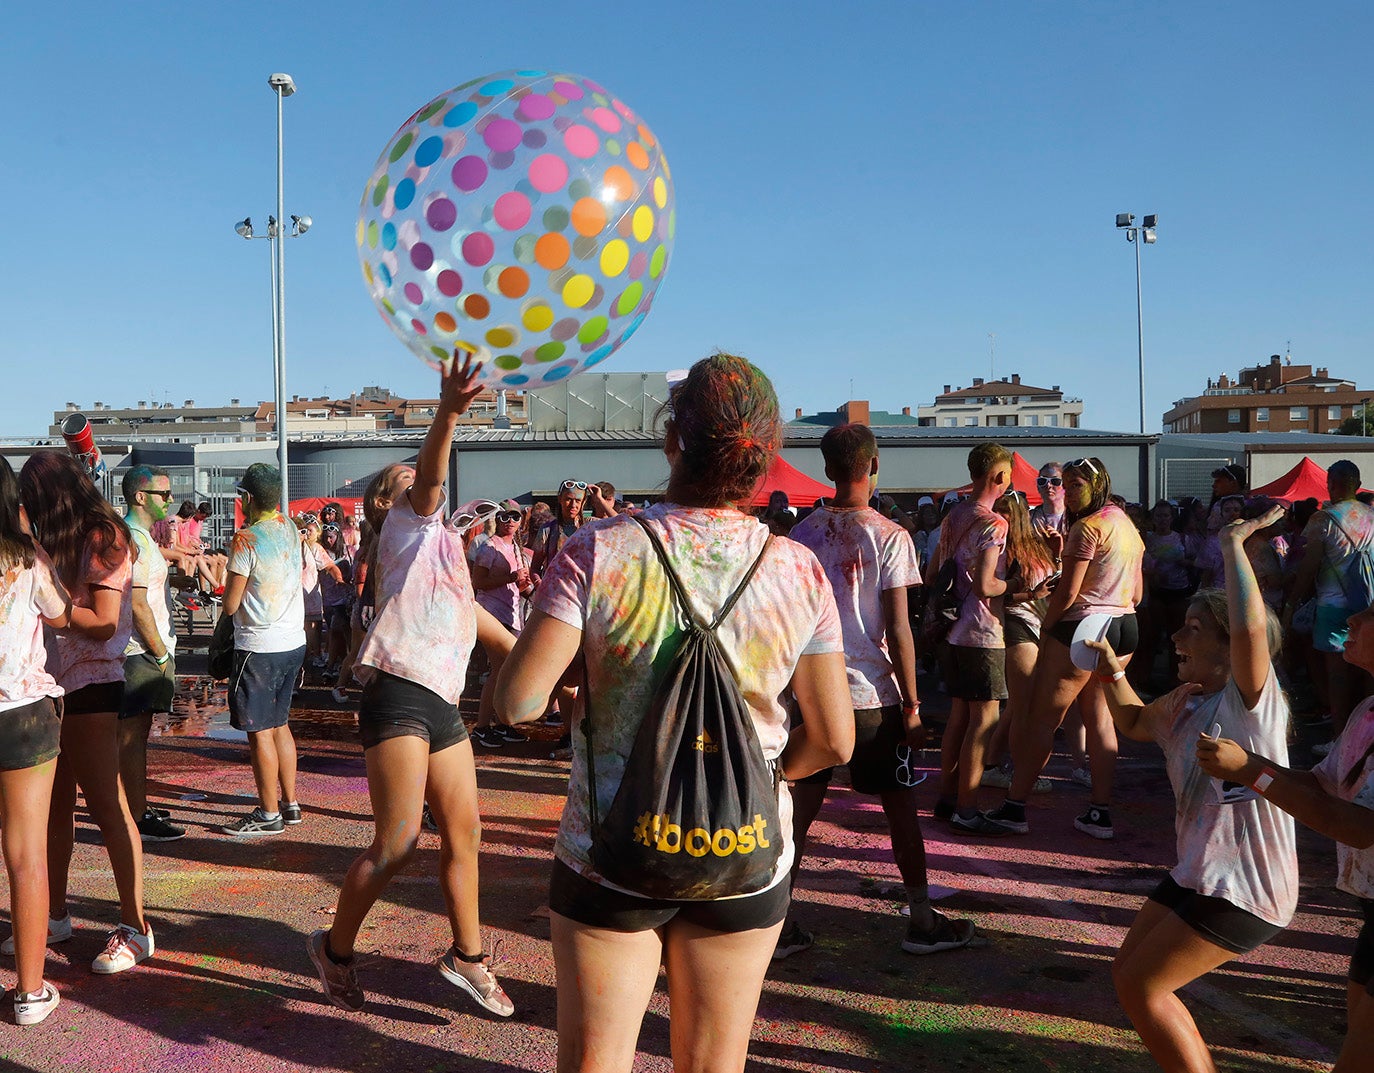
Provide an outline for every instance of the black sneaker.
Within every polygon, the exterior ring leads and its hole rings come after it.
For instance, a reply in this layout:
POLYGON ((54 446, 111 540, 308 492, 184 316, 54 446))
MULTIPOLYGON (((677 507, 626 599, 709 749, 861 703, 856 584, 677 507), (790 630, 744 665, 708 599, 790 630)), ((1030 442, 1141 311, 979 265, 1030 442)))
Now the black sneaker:
POLYGON ((297 825, 301 823, 303 818, 300 804, 296 802, 283 802, 280 806, 280 813, 284 825, 297 825))
POLYGON ((1114 839, 1114 831, 1108 810, 1095 806, 1091 806, 1086 812, 1075 819, 1074 824, 1076 829, 1098 839, 1105 840, 1114 839))
POLYGON ((256 837, 281 833, 284 829, 284 823, 280 814, 273 818, 268 818, 261 807, 255 807, 251 812, 233 823, 224 826, 220 829, 226 834, 235 837, 256 837))
POLYGON ((504 725, 496 725, 488 729, 489 731, 498 735, 508 744, 524 744, 528 739, 512 727, 504 725))
POLYGON ((954 920, 938 912, 934 912, 935 924, 929 931, 923 932, 909 926, 901 947, 906 952, 921 955, 930 954, 955 949, 968 945, 975 936, 975 926, 971 920, 954 920))
POLYGON ((186 835, 186 830, 181 827, 171 824, 154 810, 148 809, 136 823, 142 842, 167 842, 179 839, 186 835))
POLYGON ((508 743, 506 738, 494 727, 472 730, 471 737, 476 743, 484 748, 493 749, 503 748, 508 743))
POLYGON ((146 811, 155 815, 164 820, 169 820, 171 815, 170 811, 166 809, 153 806, 148 806, 146 811))
POLYGON ((795 921, 788 929, 781 933, 772 956, 772 960, 779 961, 809 949, 814 943, 814 935, 802 928, 795 921))
POLYGON ((1029 825, 1025 817, 1024 806, 1020 807, 1018 818, 1011 806, 1005 801, 995 809, 983 814, 986 819, 1003 827, 1008 834, 1029 834, 1029 825))

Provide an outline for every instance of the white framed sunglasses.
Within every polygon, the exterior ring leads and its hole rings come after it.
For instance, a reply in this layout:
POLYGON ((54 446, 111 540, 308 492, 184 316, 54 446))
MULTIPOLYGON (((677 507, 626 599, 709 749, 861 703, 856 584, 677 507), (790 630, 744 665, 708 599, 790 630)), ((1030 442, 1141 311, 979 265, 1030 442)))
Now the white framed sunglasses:
POLYGON ((464 533, 478 525, 483 525, 500 511, 499 504, 492 501, 479 499, 463 504, 450 515, 447 524, 450 528, 460 533, 464 533))

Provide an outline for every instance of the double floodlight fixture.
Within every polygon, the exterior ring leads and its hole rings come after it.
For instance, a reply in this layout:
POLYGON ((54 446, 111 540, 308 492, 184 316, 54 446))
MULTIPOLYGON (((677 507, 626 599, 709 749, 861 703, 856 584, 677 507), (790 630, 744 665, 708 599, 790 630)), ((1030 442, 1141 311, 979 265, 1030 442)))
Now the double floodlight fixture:
MULTIPOLYGON (((268 220, 268 230, 266 235, 256 235, 253 228, 251 218, 246 218, 235 225, 234 230, 245 239, 278 237, 279 231, 275 216, 269 215, 268 220)), ((285 234, 289 237, 298 237, 306 233, 313 225, 313 219, 307 215, 294 215, 290 217, 292 224, 291 230, 285 234)))
POLYGON ((1117 213, 1116 218, 1116 228, 1121 229, 1126 229, 1126 237, 1129 242, 1135 242, 1139 233, 1139 240, 1147 244, 1153 244, 1157 241, 1156 230, 1158 217, 1156 213, 1143 216, 1140 226, 1134 224, 1134 214, 1126 213, 1117 213))

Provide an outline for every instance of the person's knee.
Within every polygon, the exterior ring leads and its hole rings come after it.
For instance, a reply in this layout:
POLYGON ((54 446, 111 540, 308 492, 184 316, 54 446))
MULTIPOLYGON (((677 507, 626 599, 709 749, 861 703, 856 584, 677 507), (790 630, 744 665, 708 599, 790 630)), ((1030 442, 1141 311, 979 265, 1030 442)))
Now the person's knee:
POLYGON ((372 860, 375 868, 390 877, 408 865, 415 855, 418 844, 418 832, 407 831, 401 834, 382 837, 380 833, 368 851, 368 855, 372 860))

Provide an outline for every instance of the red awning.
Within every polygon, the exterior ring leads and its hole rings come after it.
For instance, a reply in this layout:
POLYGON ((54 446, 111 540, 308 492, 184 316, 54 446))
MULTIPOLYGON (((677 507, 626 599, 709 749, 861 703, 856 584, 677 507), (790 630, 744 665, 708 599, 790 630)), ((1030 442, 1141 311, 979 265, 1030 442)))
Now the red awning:
POLYGON ((810 508, 817 498, 833 496, 834 490, 832 486, 816 481, 789 464, 779 454, 761 482, 750 504, 755 507, 767 506, 770 494, 775 491, 782 491, 787 494, 791 507, 810 508))
MULTIPOLYGON (((1039 472, 1018 452, 1013 452, 1013 459, 1011 489, 1025 493, 1029 506, 1040 505, 1041 499, 1036 482, 1039 472)), ((952 490, 962 496, 971 492, 972 484, 970 483, 952 490)))
POLYGON ((1329 499, 1326 470, 1309 457, 1305 457, 1286 474, 1264 486, 1251 490, 1250 495, 1278 500, 1288 504, 1311 498, 1323 504, 1329 499))

